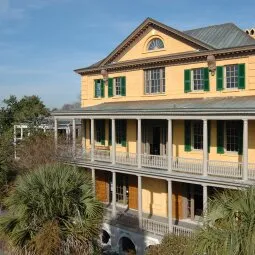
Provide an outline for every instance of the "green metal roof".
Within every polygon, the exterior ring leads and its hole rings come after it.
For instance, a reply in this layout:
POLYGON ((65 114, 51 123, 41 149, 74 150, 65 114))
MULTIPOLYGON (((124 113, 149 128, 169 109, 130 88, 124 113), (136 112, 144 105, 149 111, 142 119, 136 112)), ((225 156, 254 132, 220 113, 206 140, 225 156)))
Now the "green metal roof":
POLYGON ((215 25, 196 29, 192 30, 184 31, 184 33, 213 47, 217 49, 229 48, 242 46, 255 45, 255 39, 248 35, 242 30, 234 24, 232 23, 224 23, 226 24, 215 25))
POLYGON ((165 112, 173 113, 184 112, 189 113, 196 112, 200 113, 205 112, 233 112, 231 111, 240 112, 244 112, 255 113, 255 96, 247 96, 245 97, 228 97, 206 98, 182 99, 160 100, 129 101, 125 102, 110 102, 88 107, 67 111, 57 111, 53 112, 53 115, 59 115, 66 114, 75 113, 79 114, 83 113, 94 114, 112 114, 119 113, 136 114, 158 112, 158 113, 165 112))

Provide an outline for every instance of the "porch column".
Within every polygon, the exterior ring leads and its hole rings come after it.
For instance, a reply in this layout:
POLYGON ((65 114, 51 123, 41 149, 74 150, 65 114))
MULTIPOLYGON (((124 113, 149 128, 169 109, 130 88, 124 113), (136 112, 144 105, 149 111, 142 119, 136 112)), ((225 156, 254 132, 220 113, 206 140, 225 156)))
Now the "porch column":
POLYGON ((90 130, 91 138, 91 160, 93 163, 94 159, 94 154, 95 146, 94 127, 94 120, 92 117, 91 122, 91 132, 90 130))
POLYGON ((115 123, 115 119, 112 119, 112 128, 111 132, 112 136, 112 152, 111 150, 112 156, 112 164, 115 164, 116 162, 116 130, 115 123))
POLYGON ((73 119, 72 124, 72 143, 73 141, 72 145, 73 157, 75 157, 76 151, 76 123, 75 119, 73 119))
POLYGON ((172 155, 173 157, 172 152, 172 121, 170 118, 168 121, 168 171, 171 172, 172 170, 172 155))
POLYGON ((170 180, 168 180, 168 221, 169 231, 170 233, 173 232, 172 216, 172 181, 170 180))
POLYGON ((138 176, 138 214, 139 224, 139 228, 142 229, 142 216, 143 218, 142 214, 143 216, 142 207, 142 178, 139 174, 138 176))
POLYGON ((208 136, 207 119, 204 119, 203 122, 203 175, 206 176, 207 176, 208 162, 208 136))
POLYGON ((116 216, 116 172, 112 172, 112 217, 115 218, 116 216))
POLYGON ((23 130, 23 126, 21 124, 21 140, 23 140, 23 132, 24 134, 23 130))
POLYGON ((95 168, 90 169, 92 170, 92 187, 93 195, 96 196, 96 181, 95 172, 95 168))
POLYGON ((138 123, 137 137, 138 143, 137 147, 138 151, 138 168, 141 168, 141 148, 142 142, 141 127, 141 119, 139 119, 141 118, 137 119, 138 123))
POLYGON ((54 136, 55 150, 56 154, 57 153, 58 141, 58 123, 56 118, 54 118, 54 136))
POLYGON ((248 119, 244 119, 243 122, 243 180, 246 181, 248 180, 248 119))
POLYGON ((81 131, 82 143, 82 147, 83 151, 85 151, 86 145, 86 119, 82 119, 81 122, 81 131))
POLYGON ((207 185, 203 185, 203 213, 205 218, 207 208, 208 198, 208 189, 207 185))

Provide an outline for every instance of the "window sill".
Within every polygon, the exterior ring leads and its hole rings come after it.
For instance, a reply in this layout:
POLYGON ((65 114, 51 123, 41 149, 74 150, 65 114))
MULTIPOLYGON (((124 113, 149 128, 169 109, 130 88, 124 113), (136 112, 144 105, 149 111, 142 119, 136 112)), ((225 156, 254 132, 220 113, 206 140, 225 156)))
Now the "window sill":
POLYGON ((203 152, 203 150, 197 150, 193 149, 188 153, 193 154, 202 154, 203 152))
POLYGON ((93 100, 102 100, 104 98, 102 97, 98 98, 93 98, 93 100))
POLYGON ((119 99, 125 97, 120 95, 118 96, 114 96, 110 98, 114 99, 119 99))
MULTIPOLYGON (((238 152, 236 152, 224 151, 224 155, 223 153, 222 155, 233 157, 239 156, 238 152)), ((241 155, 240 154, 240 156, 241 156, 241 155)))
POLYGON ((208 92, 210 91, 205 91, 202 90, 198 91, 190 91, 189 94, 203 94, 207 92, 208 92))
POLYGON ((236 92, 240 92, 242 90, 238 89, 226 89, 226 88, 220 92, 225 93, 236 92))
POLYGON ((160 93, 156 94, 145 94, 141 96, 143 97, 150 97, 163 96, 168 96, 164 93, 160 93))
POLYGON ((158 52, 163 52, 167 50, 164 48, 162 49, 153 50, 149 51, 150 50, 142 52, 142 54, 146 54, 158 52))

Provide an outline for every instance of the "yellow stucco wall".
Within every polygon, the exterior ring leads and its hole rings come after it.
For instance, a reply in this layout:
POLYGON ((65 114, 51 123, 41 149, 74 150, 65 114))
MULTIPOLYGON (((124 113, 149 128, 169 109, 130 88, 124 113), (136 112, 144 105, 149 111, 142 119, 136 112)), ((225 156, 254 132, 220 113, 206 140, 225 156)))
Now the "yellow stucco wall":
POLYGON ((184 70, 203 67, 207 67, 207 63, 193 63, 188 65, 168 66, 165 67, 165 77, 166 91, 164 94, 146 95, 144 93, 144 70, 135 70, 126 72, 112 73, 109 74, 109 78, 122 76, 126 76, 126 97, 119 96, 108 98, 108 91, 106 86, 105 91, 105 98, 94 98, 94 80, 103 78, 101 75, 82 76, 81 87, 81 99, 82 107, 90 106, 107 102, 113 102, 141 100, 159 100, 166 99, 189 98, 227 97, 228 96, 242 96, 255 95, 255 56, 217 61, 218 66, 233 64, 245 63, 246 69, 246 88, 243 90, 230 90, 216 91, 216 76, 209 75, 210 85, 210 92, 196 92, 184 93, 184 70))
POLYGON ((143 212, 153 215, 161 216, 163 217, 167 217, 167 182, 163 180, 151 178, 143 177, 142 180, 142 202, 143 212))

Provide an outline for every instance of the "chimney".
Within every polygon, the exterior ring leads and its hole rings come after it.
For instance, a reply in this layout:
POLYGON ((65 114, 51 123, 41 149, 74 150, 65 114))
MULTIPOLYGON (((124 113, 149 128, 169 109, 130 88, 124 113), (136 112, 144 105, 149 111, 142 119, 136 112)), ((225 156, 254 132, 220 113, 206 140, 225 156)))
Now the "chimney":
POLYGON ((253 29, 246 29, 245 32, 253 38, 255 39, 255 28, 251 28, 253 29))

